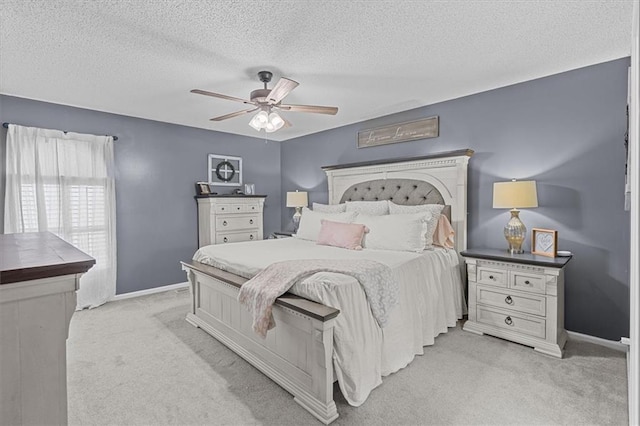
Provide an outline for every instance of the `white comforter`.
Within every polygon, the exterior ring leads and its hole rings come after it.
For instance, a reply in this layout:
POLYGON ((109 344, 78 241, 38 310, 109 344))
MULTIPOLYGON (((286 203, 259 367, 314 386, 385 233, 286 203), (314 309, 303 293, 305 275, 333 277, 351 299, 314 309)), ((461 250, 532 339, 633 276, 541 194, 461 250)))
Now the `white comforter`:
POLYGON ((334 330, 334 370, 345 399, 353 406, 361 405, 373 389, 382 383, 381 378, 407 366, 417 354, 423 354, 423 346, 434 344, 434 338, 456 324, 466 310, 457 254, 454 250, 438 249, 417 253, 368 249, 357 251, 318 245, 314 242, 292 238, 206 246, 196 252, 192 259, 249 278, 272 263, 285 260, 308 259, 368 259, 380 262, 390 267, 400 287, 399 304, 391 313, 388 326, 381 329, 372 315, 363 290, 355 278, 342 274, 323 272, 315 274, 292 287, 289 292, 340 310, 334 330))

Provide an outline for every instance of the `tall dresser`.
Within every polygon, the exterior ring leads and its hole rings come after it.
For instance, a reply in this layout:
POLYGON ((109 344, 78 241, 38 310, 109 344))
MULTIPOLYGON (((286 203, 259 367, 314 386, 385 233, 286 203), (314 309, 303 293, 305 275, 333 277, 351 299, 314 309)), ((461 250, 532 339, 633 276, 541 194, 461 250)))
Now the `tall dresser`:
POLYGON ((67 379, 66 344, 70 321, 76 307, 76 292, 79 287, 79 278, 96 263, 93 258, 49 232, 0 234, 0 425, 67 425, 67 379))
POLYGON ((259 240, 263 240, 263 211, 266 195, 211 195, 209 196, 195 196, 198 207, 198 247, 207 245, 259 240))

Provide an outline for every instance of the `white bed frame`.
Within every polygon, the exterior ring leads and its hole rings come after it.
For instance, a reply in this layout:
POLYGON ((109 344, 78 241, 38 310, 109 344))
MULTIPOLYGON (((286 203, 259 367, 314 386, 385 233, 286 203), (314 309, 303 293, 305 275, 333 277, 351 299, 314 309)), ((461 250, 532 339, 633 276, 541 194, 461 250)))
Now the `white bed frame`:
MULTIPOLYGON (((251 327, 252 319, 247 310, 241 307, 237 301, 238 290, 246 279, 194 261, 182 262, 182 268, 186 271, 192 295, 192 304, 186 320, 195 326, 203 329, 242 357, 293 395, 294 400, 325 424, 329 424, 339 416, 333 398, 333 329, 338 310, 288 294, 277 299, 273 312, 277 326, 268 333, 264 341, 254 333, 251 327)), ((463 150, 417 158, 324 167, 328 179, 330 204, 338 203, 344 191, 354 184, 380 179, 393 178, 415 179, 429 182, 439 190, 447 204, 451 205, 451 220, 456 233, 455 246, 457 251, 466 249, 467 165, 473 150, 463 150)))

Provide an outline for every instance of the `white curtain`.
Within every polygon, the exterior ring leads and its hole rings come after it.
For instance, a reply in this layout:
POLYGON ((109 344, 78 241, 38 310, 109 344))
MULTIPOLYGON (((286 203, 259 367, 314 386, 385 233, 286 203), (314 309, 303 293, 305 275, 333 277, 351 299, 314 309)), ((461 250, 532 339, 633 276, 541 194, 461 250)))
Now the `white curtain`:
POLYGON ((77 309, 96 307, 106 302, 115 295, 116 283, 116 240, 113 138, 109 136, 98 136, 19 126, 9 125, 6 150, 6 179, 4 227, 6 233, 16 233, 49 231, 95 258, 97 263, 80 279, 80 288, 77 295, 77 309))

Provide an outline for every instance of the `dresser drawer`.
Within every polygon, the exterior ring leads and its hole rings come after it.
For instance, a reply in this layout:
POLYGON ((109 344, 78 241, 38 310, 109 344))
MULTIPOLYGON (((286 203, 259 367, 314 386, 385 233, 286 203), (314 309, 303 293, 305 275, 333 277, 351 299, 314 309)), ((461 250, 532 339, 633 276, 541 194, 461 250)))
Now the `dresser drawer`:
POLYGON ((220 232, 245 229, 257 228, 258 224, 258 220, 257 216, 252 216, 248 215, 246 216, 225 216, 216 218, 216 229, 220 232))
POLYGON ((509 273, 505 270, 483 267, 484 266, 477 267, 477 283, 486 284, 503 287, 507 287, 508 280, 507 278, 509 273))
POLYGON ((546 297, 542 295, 516 292, 511 292, 487 286, 477 285, 476 290, 476 303, 491 306, 502 308, 524 313, 545 316, 546 314, 546 297))
POLYGON ((220 244, 258 240, 257 233, 256 231, 247 231, 249 232, 231 233, 218 233, 216 236, 216 244, 220 244))
POLYGON ((510 284, 509 287, 513 289, 529 292, 533 292, 543 294, 546 292, 545 279, 545 275, 537 275, 525 273, 517 271, 512 271, 511 274, 510 284))
POLYGON ((542 339, 545 339, 546 333, 546 322, 544 319, 531 316, 513 311, 505 310, 477 305, 477 322, 521 334, 528 335, 542 339))

